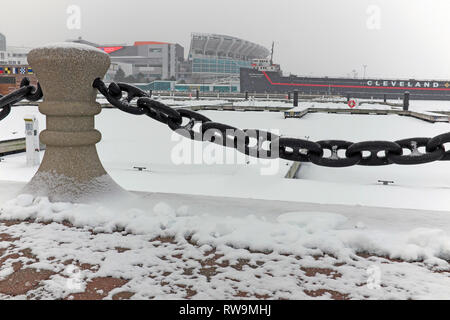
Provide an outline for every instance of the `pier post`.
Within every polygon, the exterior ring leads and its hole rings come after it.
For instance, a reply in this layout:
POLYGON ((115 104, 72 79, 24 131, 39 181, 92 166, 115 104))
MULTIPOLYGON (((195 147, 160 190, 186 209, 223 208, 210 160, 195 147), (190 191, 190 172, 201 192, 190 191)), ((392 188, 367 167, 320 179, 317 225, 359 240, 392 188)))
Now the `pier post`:
POLYGON ((403 105, 403 109, 404 111, 408 111, 409 109, 410 94, 407 90, 404 95, 403 105))
POLYGON ((245 93, 245 100, 248 100, 249 96, 249 94, 247 90, 245 93))
POLYGON ((384 94, 384 103, 387 103, 387 96, 388 95, 384 94))
POLYGON ((288 92, 288 99, 290 102, 291 98, 291 92, 288 92))
POLYGON ((196 100, 199 100, 199 95, 200 97, 199 92, 199 91, 197 88, 196 93, 196 100))
POLYGON ((293 105, 294 107, 298 107, 298 91, 296 90, 294 90, 294 100, 293 105))
POLYGON ((44 100, 39 106, 39 111, 46 116, 46 130, 41 133, 40 138, 46 146, 46 152, 39 170, 23 191, 38 196, 48 196, 51 201, 67 201, 71 202, 86 201, 97 199, 101 196, 125 192, 110 177, 106 172, 99 159, 95 145, 101 140, 101 133, 94 128, 94 117, 101 112, 101 105, 96 102, 97 91, 91 86, 96 78, 103 78, 110 65, 110 58, 107 54, 93 47, 85 45, 61 43, 34 49, 28 55, 28 60, 39 81, 44 94, 44 100))
POLYGON ((153 92, 153 90, 149 90, 149 96, 151 99, 153 92))

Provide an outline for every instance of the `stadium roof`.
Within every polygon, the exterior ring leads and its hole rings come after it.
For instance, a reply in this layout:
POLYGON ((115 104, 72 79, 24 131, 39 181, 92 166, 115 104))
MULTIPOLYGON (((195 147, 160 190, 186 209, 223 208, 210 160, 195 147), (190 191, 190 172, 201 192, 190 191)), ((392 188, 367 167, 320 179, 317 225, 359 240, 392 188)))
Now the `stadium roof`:
POLYGON ((197 55, 207 55, 231 57, 243 59, 265 58, 271 54, 269 50, 261 45, 242 39, 230 36, 224 35, 201 33, 191 33, 191 44, 190 53, 192 56, 197 55))

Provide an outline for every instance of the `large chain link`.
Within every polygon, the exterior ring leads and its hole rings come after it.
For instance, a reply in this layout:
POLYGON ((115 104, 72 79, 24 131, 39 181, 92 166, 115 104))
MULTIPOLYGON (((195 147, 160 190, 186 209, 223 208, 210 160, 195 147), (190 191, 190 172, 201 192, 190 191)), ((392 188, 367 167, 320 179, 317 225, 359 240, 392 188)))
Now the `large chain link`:
POLYGON ((43 93, 40 85, 38 82, 37 88, 31 85, 28 78, 23 78, 23 79, 20 85, 20 89, 16 90, 13 92, 5 96, 0 95, 0 121, 7 117, 11 111, 11 107, 15 104, 25 99, 29 101, 37 101, 43 97, 43 93))
POLYGON ((125 112, 136 115, 146 115, 168 126, 169 128, 187 138, 198 141, 207 141, 235 149, 244 154, 258 158, 272 159, 279 158, 299 162, 310 162, 317 165, 337 168, 357 165, 366 166, 382 166, 394 164, 405 165, 423 164, 435 161, 450 161, 450 150, 446 152, 444 144, 450 142, 450 132, 431 138, 411 138, 393 142, 387 141, 368 141, 356 143, 338 140, 329 140, 316 142, 295 138, 281 137, 269 132, 253 129, 246 129, 242 130, 225 124, 215 122, 200 113, 182 108, 172 108, 150 98, 147 93, 131 85, 119 83, 111 83, 108 88, 101 79, 95 79, 93 86, 114 106, 125 112), (132 106, 131 101, 138 97, 136 106, 132 106), (122 92, 127 92, 127 96, 122 99, 122 92), (410 149, 410 154, 404 151, 410 149), (183 124, 186 118, 187 123, 183 124))

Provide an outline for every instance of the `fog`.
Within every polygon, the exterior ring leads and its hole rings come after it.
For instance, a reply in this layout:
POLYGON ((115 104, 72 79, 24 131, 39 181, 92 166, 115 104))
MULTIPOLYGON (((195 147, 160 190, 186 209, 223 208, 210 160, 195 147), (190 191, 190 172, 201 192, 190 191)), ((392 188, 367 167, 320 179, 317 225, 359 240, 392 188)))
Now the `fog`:
POLYGON ((188 54, 191 32, 216 33, 239 37, 269 47, 275 41, 275 62, 281 64, 283 71, 299 75, 349 76, 354 70, 361 76, 366 65, 366 77, 450 79, 450 1, 445 0, 245 0, 210 1, 206 0, 176 1, 172 0, 158 1, 129 0, 125 1, 109 0, 35 0, 9 1, 3 0, 0 30, 7 37, 8 45, 33 47, 50 42, 57 42, 81 37, 86 40, 102 44, 131 44, 135 41, 150 40, 172 42, 182 44, 188 54), (67 22, 69 16, 67 9, 71 4, 81 8, 81 29, 68 29, 67 22))

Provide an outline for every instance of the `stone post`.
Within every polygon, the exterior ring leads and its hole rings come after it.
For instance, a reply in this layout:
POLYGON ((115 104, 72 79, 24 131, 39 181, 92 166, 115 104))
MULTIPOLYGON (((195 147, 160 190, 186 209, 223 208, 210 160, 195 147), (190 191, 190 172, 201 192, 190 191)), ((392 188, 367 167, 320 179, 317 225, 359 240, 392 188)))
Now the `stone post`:
POLYGON ((25 188, 25 192, 40 196, 47 196, 53 201, 70 201, 75 202, 96 199, 103 195, 119 192, 124 192, 108 175, 100 162, 95 145, 101 140, 101 133, 94 128, 94 116, 101 112, 101 106, 96 101, 97 90, 92 87, 93 81, 98 77, 103 78, 110 65, 110 59, 107 54, 93 47, 70 43, 62 43, 34 49, 28 55, 28 61, 40 82, 44 95, 44 100, 39 106, 39 111, 46 116, 46 130, 41 133, 40 139, 46 146, 46 152, 42 163, 37 173, 25 188))

